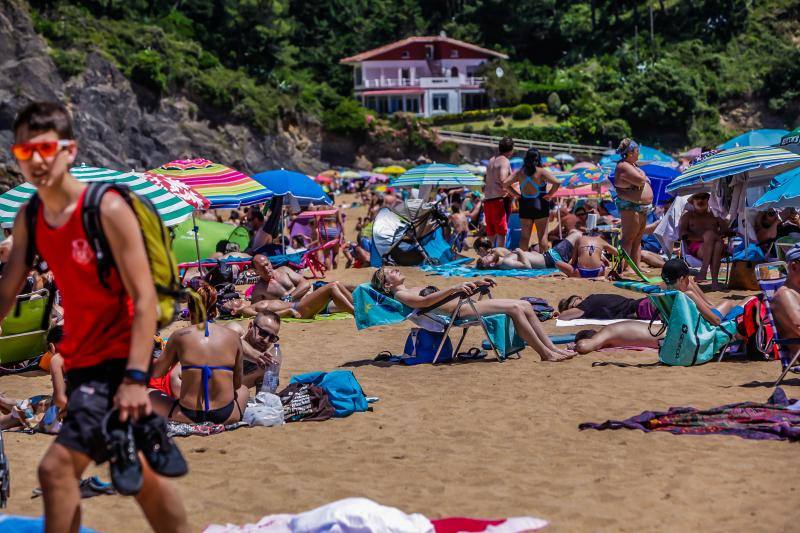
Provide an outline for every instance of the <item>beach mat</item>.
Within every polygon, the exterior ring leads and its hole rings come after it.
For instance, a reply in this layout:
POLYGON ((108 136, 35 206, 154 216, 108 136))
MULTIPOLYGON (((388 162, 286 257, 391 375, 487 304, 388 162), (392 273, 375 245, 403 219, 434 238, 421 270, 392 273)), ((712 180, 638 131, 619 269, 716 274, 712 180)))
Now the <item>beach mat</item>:
POLYGON ((243 426, 247 426, 247 422, 238 422, 226 425, 222 424, 207 423, 195 424, 176 422, 171 420, 167 422, 167 433, 169 437, 207 436, 218 434, 227 431, 231 431, 243 426))
POLYGON ((466 265, 473 260, 468 258, 441 265, 421 265, 420 269, 425 272, 446 277, 506 277, 529 278, 545 276, 551 275, 560 272, 556 269, 479 269, 466 265))
MULTIPOLYGON (((580 319, 564 320, 557 318, 556 323, 556 327, 570 327, 581 326, 598 325, 603 326, 621 322, 629 321, 650 324, 649 320, 616 319, 580 319)), ((653 325, 661 325, 661 321, 655 321, 653 325)))
POLYGON ((313 319, 291 318, 282 318, 281 321, 283 322, 287 322, 308 323, 317 321, 340 320, 353 318, 353 315, 343 312, 335 312, 337 313, 325 314, 320 314, 316 315, 313 319))
MULTIPOLYGON (((0 515, 0 533, 41 533, 44 529, 44 521, 43 517, 31 517, 12 515, 0 515)), ((98 533, 96 530, 85 527, 80 527, 80 533, 98 533)))
POLYGON ((800 441, 800 402, 794 399, 788 399, 782 388, 777 388, 767 403, 743 402, 702 410, 691 407, 672 407, 666 412, 657 412, 647 411, 622 421, 609 420, 602 423, 584 423, 579 425, 580 430, 591 429, 603 430, 610 429, 638 429, 646 432, 663 431, 679 435, 732 435, 751 440, 781 440, 800 441))

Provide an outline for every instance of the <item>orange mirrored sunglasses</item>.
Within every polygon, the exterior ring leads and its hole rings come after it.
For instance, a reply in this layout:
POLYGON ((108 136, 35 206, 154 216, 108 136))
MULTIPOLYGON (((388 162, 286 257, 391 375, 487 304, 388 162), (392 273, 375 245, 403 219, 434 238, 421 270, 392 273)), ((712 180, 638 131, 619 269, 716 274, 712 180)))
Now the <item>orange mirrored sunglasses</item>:
POLYGON ((43 158, 53 157, 59 150, 70 146, 75 142, 71 140, 59 140, 57 141, 47 141, 24 143, 18 143, 11 146, 12 153, 17 160, 22 161, 27 161, 31 159, 35 150, 43 158))

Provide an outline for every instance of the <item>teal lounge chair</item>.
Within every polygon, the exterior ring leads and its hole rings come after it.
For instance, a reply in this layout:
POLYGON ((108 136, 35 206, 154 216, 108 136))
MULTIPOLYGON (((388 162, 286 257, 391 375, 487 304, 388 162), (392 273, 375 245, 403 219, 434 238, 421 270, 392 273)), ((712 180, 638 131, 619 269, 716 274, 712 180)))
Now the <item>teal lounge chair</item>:
POLYGON ((672 366, 692 366, 702 364, 709 361, 719 354, 720 359, 736 334, 736 321, 734 316, 729 316, 718 326, 713 325, 703 317, 692 300, 680 291, 672 290, 663 290, 655 286, 641 283, 630 283, 618 282, 614 285, 646 294, 653 304, 658 309, 663 328, 656 333, 650 332, 657 337, 666 329, 666 334, 659 347, 659 358, 662 363, 672 366))
MULTIPOLYGON (((458 354, 469 328, 479 324, 498 361, 503 361, 511 355, 516 354, 526 347, 524 343, 515 333, 513 323, 506 315, 500 314, 480 316, 474 308, 475 300, 463 293, 457 293, 428 308, 422 309, 412 309, 390 296, 375 290, 368 284, 361 284, 353 293, 356 325, 359 330, 375 326, 397 324, 407 320, 413 322, 416 326, 429 331, 445 333, 432 362, 436 363, 453 327, 462 328, 462 333, 453 354, 458 354), (459 300, 452 314, 445 314, 437 311, 441 306, 455 299, 459 300), (456 317, 464 305, 471 307, 476 316, 464 319, 456 317)), ((483 288, 479 291, 480 297, 486 296, 491 297, 488 288, 483 288)))
POLYGON ((0 336, 0 364, 8 364, 28 360, 43 354, 47 350, 46 339, 51 324, 50 315, 52 308, 50 291, 43 289, 29 294, 17 296, 16 306, 0 325, 2 332, 0 336))

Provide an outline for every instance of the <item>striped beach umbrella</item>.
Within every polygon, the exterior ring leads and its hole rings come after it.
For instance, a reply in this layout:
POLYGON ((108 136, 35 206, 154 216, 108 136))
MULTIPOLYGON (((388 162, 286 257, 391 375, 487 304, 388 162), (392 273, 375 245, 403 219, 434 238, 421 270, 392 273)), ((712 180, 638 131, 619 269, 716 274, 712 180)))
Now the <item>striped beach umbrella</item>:
POLYGON ((746 174, 748 182, 751 186, 765 185, 776 175, 800 166, 800 154, 796 154, 780 148, 770 147, 741 147, 719 152, 690 167, 667 186, 666 191, 673 194, 679 190, 681 194, 687 194, 705 189, 706 184, 720 179, 738 174, 746 174))
POLYGON ((483 186, 484 182, 481 178, 455 165, 435 163, 416 167, 391 180, 389 185, 393 187, 416 187, 427 185, 434 187, 444 187, 471 186, 478 187, 483 186))
MULTIPOLYGON (((155 206, 166 226, 174 226, 185 220, 192 214, 193 206, 164 188, 149 181, 133 173, 125 173, 108 169, 82 165, 71 169, 70 173, 79 180, 84 182, 105 181, 125 185, 141 196, 147 197, 155 206)), ((12 226, 15 216, 22 204, 30 198, 35 191, 35 187, 26 182, 0 195, 0 226, 7 227, 12 226)))
POLYGON ((568 188, 575 188, 607 182, 609 174, 603 167, 596 167, 594 168, 581 168, 568 174, 562 185, 568 188))
POLYGON ((160 175, 183 182, 208 200, 212 209, 229 208, 236 208, 265 202, 273 196, 273 192, 255 180, 240 172, 223 165, 202 158, 198 159, 172 161, 150 171, 150 173, 160 175))

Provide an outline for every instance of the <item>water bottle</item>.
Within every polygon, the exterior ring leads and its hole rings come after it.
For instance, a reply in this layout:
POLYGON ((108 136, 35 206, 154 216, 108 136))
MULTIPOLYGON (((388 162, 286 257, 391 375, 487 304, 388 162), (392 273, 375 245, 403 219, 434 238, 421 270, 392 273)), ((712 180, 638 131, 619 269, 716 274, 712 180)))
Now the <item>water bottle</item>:
POLYGON ((264 374, 262 385, 259 392, 267 392, 273 394, 278 390, 280 369, 282 361, 282 356, 279 343, 275 343, 271 349, 271 354, 275 362, 268 364, 264 374))

